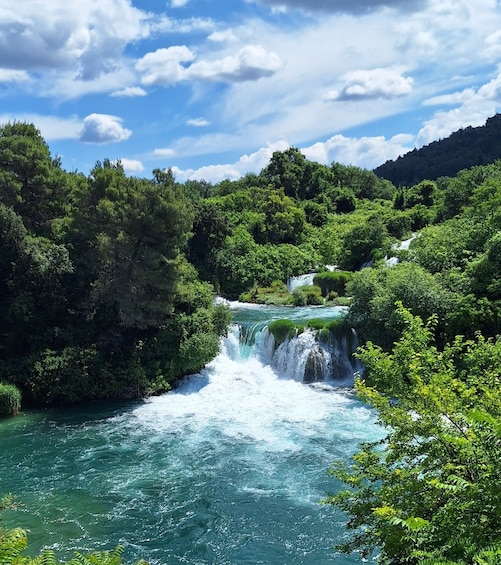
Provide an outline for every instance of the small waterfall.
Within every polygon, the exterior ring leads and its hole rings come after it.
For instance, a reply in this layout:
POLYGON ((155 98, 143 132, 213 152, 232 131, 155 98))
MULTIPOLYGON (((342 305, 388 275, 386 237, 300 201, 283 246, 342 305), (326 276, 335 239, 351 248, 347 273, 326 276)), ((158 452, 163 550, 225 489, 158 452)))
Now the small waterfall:
POLYGON ((298 276, 290 277, 287 282, 287 287, 290 293, 291 293, 297 288, 301 286, 310 286, 313 284, 313 280, 316 274, 317 273, 308 273, 310 274, 305 274, 298 276))
MULTIPOLYGON (((343 318, 346 309, 330 308, 319 309, 312 307, 293 308, 289 307, 261 306, 234 303, 231 308, 238 313, 238 321, 231 326, 227 336, 222 342, 221 351, 229 360, 237 362, 258 362, 272 369, 279 378, 307 383, 325 382, 332 386, 353 386, 354 375, 364 368, 353 355, 358 346, 356 331, 340 323, 332 325, 330 321, 343 318), (293 337, 278 345, 267 326, 272 321, 286 318, 298 322, 298 327, 305 328, 293 337), (307 327, 307 321, 313 318, 326 320, 326 324, 321 331, 307 327), (331 329, 327 330, 328 324, 331 329)), ((301 277, 303 283, 305 278, 301 277)))
MULTIPOLYGON (((314 333, 309 330, 305 331, 289 340, 285 340, 275 351, 271 364, 280 377, 292 379, 300 382, 304 381, 305 374, 308 363, 313 364, 311 356, 315 357, 315 350, 317 359, 320 359, 319 347, 314 333)), ((324 380, 318 378, 315 380, 324 380)))
POLYGON ((350 328, 342 336, 330 337, 328 342, 324 345, 330 352, 330 378, 334 380, 345 381, 345 380, 352 381, 354 374, 362 371, 363 367, 359 360, 354 357, 354 353, 358 346, 358 340, 357 335, 354 329, 350 328))
POLYGON ((286 340, 277 347, 273 336, 266 327, 243 326, 235 324, 231 326, 228 336, 224 340, 222 349, 230 359, 237 361, 254 358, 271 367, 280 378, 294 380, 299 382, 312 383, 326 381, 344 386, 352 386, 354 374, 362 368, 360 363, 352 356, 358 345, 355 332, 350 330, 350 334, 335 336, 330 334, 327 340, 321 340, 315 331, 307 329, 292 338, 286 340))
MULTIPOLYGON (((420 233, 413 233, 411 238, 399 242, 393 245, 391 249, 398 250, 408 250, 410 245, 413 240, 419 237, 420 233)), ((386 256, 385 259, 386 265, 389 267, 393 267, 397 265, 400 261, 398 257, 393 256, 389 257, 386 256)))

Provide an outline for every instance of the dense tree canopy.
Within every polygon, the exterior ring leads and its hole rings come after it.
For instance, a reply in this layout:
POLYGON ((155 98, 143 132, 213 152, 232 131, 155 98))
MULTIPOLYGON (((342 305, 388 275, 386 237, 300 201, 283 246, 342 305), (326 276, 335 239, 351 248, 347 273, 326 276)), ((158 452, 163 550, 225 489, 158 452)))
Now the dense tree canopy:
POLYGON ((219 336, 226 331, 229 315, 222 306, 213 307, 213 287, 200 281, 194 268, 185 261, 184 252, 193 224, 193 207, 170 171, 154 171, 152 179, 128 178, 120 164, 106 160, 96 164, 89 177, 63 171, 57 160, 53 160, 39 132, 30 124, 13 123, 0 128, 0 381, 19 385, 25 401, 43 405, 76 402, 84 399, 119 396, 137 396, 166 389, 177 377, 200 368, 217 354, 219 336), (161 353, 158 342, 170 345, 161 353))
POLYGON ((405 328, 391 355, 369 342, 360 354, 370 380, 357 382, 356 389, 361 398, 377 409, 379 423, 384 427, 384 437, 379 441, 364 445, 349 469, 339 464, 332 471, 348 488, 327 499, 349 513, 348 527, 354 532, 353 538, 340 546, 343 551, 361 550, 364 556, 376 551, 382 564, 417 563, 452 565, 474 564, 496 565, 501 557, 501 418, 501 341, 477 337, 473 341, 459 337, 440 350, 433 343, 435 317, 427 325, 401 307, 397 312, 405 328))
POLYGON ((444 176, 455 176, 459 171, 479 165, 485 165, 493 162, 501 157, 500 133, 501 129, 501 115, 497 114, 487 120, 485 126, 475 127, 466 127, 455 132, 447 138, 433 142, 419 149, 415 149, 393 161, 388 161, 375 169, 377 175, 390 181, 397 186, 411 186, 427 179, 434 180, 444 176))

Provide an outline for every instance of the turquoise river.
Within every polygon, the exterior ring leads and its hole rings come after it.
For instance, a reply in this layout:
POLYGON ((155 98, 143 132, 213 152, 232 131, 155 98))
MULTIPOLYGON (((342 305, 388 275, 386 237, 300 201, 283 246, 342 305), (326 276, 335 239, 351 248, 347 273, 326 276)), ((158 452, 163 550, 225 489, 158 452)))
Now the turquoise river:
POLYGON ((288 371, 274 361, 265 328, 267 320, 280 318, 337 317, 342 311, 325 308, 284 309, 269 307, 246 307, 234 304, 234 325, 221 346, 220 355, 202 372, 186 379, 176 391, 140 402, 115 404, 100 403, 60 410, 26 412, 14 418, 0 421, 0 493, 13 492, 22 504, 18 510, 5 514, 3 527, 21 526, 29 530, 30 554, 44 547, 54 548, 60 558, 69 558, 72 550, 109 549, 122 543, 126 564, 143 557, 152 565, 245 565, 353 564, 363 562, 357 555, 346 556, 336 553, 333 546, 343 538, 345 517, 336 508, 319 502, 340 486, 327 472, 333 461, 349 459, 361 441, 377 438, 381 431, 374 425, 374 414, 345 387, 347 375, 336 375, 330 380, 312 385, 302 383, 293 370, 300 365, 305 345, 299 350, 289 349, 288 371))

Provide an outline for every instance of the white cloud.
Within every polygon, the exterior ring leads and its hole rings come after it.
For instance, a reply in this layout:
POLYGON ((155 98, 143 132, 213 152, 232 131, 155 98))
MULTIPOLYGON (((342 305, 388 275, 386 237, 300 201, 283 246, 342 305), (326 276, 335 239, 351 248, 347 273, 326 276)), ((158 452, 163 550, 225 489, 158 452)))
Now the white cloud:
POLYGON ((205 180, 211 182, 219 182, 225 179, 235 180, 250 172, 259 172, 267 165, 272 156, 274 151, 285 151, 290 145, 284 141, 280 141, 262 148, 255 152, 248 155, 243 155, 236 163, 204 166, 198 169, 189 169, 183 170, 177 167, 172 167, 172 170, 175 175, 176 179, 182 182, 189 179, 194 180, 205 180))
POLYGON ((210 123, 207 119, 201 117, 197 117, 199 118, 188 119, 185 124, 195 127, 206 127, 211 124, 210 123))
POLYGON ((124 169, 124 171, 133 174, 142 172, 144 170, 144 166, 142 162, 134 159, 122 158, 120 161, 124 169))
POLYGON ((171 7, 175 8, 177 7, 181 7, 185 6, 188 2, 190 0, 171 0, 171 7))
POLYGON ((154 84, 171 85, 181 81, 196 80, 215 82, 239 82, 252 81, 275 74, 283 65, 277 54, 272 52, 267 52, 261 45, 247 45, 239 50, 236 55, 212 60, 204 60, 185 65, 195 59, 195 55, 187 46, 176 46, 165 48, 146 54, 136 65, 136 69, 143 74, 142 83, 148 85, 154 84))
POLYGON ((277 54, 278 53, 266 51, 262 45, 247 45, 239 50, 235 56, 229 56, 211 61, 204 61, 196 62, 187 69, 187 76, 192 79, 227 82, 240 82, 253 81, 260 78, 274 75, 284 65, 277 54))
POLYGON ((481 87, 478 91, 478 96, 482 99, 496 101, 501 102, 501 72, 496 77, 481 87))
MULTIPOLYGON (((457 107, 447 111, 439 110, 430 118, 425 121, 417 136, 417 142, 420 147, 433 141, 447 137, 452 133, 462 128, 469 126, 477 127, 483 125, 487 118, 495 114, 501 106, 501 67, 497 76, 477 89, 470 88, 465 90, 447 95, 432 98, 431 102, 438 101, 451 104, 456 103, 457 107)), ((430 104, 430 99, 426 102, 430 104)))
POLYGON ((498 30, 488 35, 485 39, 486 49, 487 53, 490 57, 497 58, 501 57, 501 30, 498 30))
POLYGON ((431 119, 425 121, 417 136, 417 145, 422 146, 430 143, 434 141, 448 137, 452 133, 462 128, 469 126, 477 127, 485 123, 486 118, 494 114, 494 109, 491 105, 490 110, 469 104, 464 106, 447 111, 440 111, 435 113, 431 119))
MULTIPOLYGON (((357 166, 371 170, 390 159, 394 159, 413 149, 414 136, 407 134, 399 134, 387 140, 384 136, 356 138, 351 138, 340 135, 333 136, 324 142, 320 142, 300 149, 303 154, 310 160, 324 164, 330 164, 334 162, 357 166)), ((203 179, 212 182, 219 182, 225 179, 235 180, 250 172, 258 173, 269 163, 274 151, 283 151, 291 146, 284 140, 280 140, 248 155, 243 155, 238 161, 228 164, 220 164, 205 166, 198 169, 188 169, 184 170, 177 167, 171 167, 178 181, 184 181, 190 179, 199 180, 203 179)))
POLYGON ((302 153, 309 159, 320 163, 327 164, 337 162, 347 165, 353 165, 371 170, 390 159, 394 159, 413 149, 414 136, 407 134, 399 134, 387 140, 384 136, 351 138, 340 135, 333 136, 326 141, 316 143, 311 146, 301 149, 302 153))
POLYGON ((132 6, 130 0, 106 0, 99 2, 92 0, 81 0, 77 3, 64 0, 52 0, 43 4, 43 8, 38 0, 23 0, 10 7, 3 8, 0 13, 0 65, 18 69, 43 71, 47 69, 77 69, 82 78, 93 78, 113 67, 117 58, 121 55, 126 44, 146 37, 149 33, 148 23, 150 15, 132 6))
POLYGON ((173 33, 212 32, 215 28, 214 21, 204 18, 174 19, 160 13, 154 13, 134 7, 132 0, 80 0, 76 3, 65 0, 51 0, 42 4, 39 0, 23 0, 15 4, 7 2, 0 10, 0 68, 10 69, 10 78, 22 79, 23 75, 14 73, 30 73, 38 94, 59 99, 68 99, 101 92, 119 92, 138 79, 133 70, 135 60, 126 51, 128 45, 140 46, 144 39, 155 39, 162 34, 173 33))
POLYGON ((216 43, 233 42, 237 41, 237 37, 231 29, 223 31, 218 31, 211 33, 208 37, 209 40, 216 43))
POLYGON ((68 118, 64 118, 57 116, 35 114, 33 113, 5 113, 0 115, 0 123, 3 123, 16 121, 29 123, 33 123, 37 129, 39 129, 42 135, 46 141, 52 141, 78 138, 78 132, 82 122, 75 116, 68 118))
POLYGON ((332 91, 327 94, 326 99, 334 101, 339 100, 359 100, 377 98, 381 98, 392 99, 410 94, 412 90, 413 78, 403 76, 401 68, 377 68, 369 70, 357 70, 346 73, 342 78, 344 84, 341 91, 332 91))
POLYGON ((115 91, 111 93, 111 97, 139 97, 146 96, 147 92, 143 89, 139 87, 127 87, 120 90, 115 91))
POLYGON ((423 105, 426 106, 433 106, 454 105, 461 104, 467 101, 472 99, 475 95, 475 90, 471 87, 460 92, 456 92, 448 94, 440 95, 424 100, 423 105))
POLYGON ((9 69, 0 68, 0 83, 7 82, 24 82, 30 80, 29 74, 25 71, 21 70, 9 69))
POLYGON ((174 46, 167 48, 162 48, 147 54, 138 61, 136 65, 136 69, 143 74, 142 83, 148 85, 155 84, 170 85, 180 81, 185 77, 186 69, 180 64, 192 61, 195 57, 194 53, 186 46, 174 46))
POLYGON ((153 152, 154 156, 170 157, 174 156, 176 153, 173 149, 169 148, 155 148, 153 152))
POLYGON ((41 95, 45 96, 54 97, 60 100, 66 100, 73 99, 92 94, 110 93, 121 90, 136 79, 135 75, 126 67, 121 67, 93 79, 87 80, 76 77, 72 71, 65 71, 57 73, 53 72, 48 73, 44 82, 40 85, 41 95))
POLYGON ((116 116, 105 114, 92 113, 83 119, 83 124, 79 132, 79 140, 83 142, 103 144, 114 142, 119 142, 127 140, 130 136, 132 132, 122 126, 122 119, 116 116))

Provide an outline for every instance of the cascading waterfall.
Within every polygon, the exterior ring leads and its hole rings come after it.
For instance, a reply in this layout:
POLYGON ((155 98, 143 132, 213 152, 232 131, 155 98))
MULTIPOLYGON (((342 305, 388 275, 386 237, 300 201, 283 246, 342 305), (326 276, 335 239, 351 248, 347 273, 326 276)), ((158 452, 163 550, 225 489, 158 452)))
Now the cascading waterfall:
POLYGON ((228 339, 233 343, 228 350, 241 359, 254 355, 264 363, 272 367, 280 378, 290 379, 300 382, 310 383, 323 381, 340 386, 352 386, 354 374, 362 370, 362 366, 353 355, 358 345, 355 330, 349 329, 340 335, 329 335, 327 339, 321 339, 316 331, 307 328, 300 333, 276 346, 274 338, 263 323, 254 323, 250 325, 233 326, 228 339), (239 347, 235 343, 238 339, 239 347))
POLYGON ((267 328, 270 321, 286 317, 298 321, 322 317, 327 320, 344 315, 342 308, 284 308, 233 304, 234 322, 222 343, 220 354, 202 372, 183 379, 176 391, 141 402, 77 406, 67 410, 30 412, 0 423, 0 492, 14 492, 22 504, 16 512, 3 516, 3 526, 29 528, 29 550, 34 553, 44 546, 57 550, 59 559, 71 559, 72 550, 107 549, 124 544, 124 562, 132 563, 142 557, 152 565, 245 565, 263 563, 270 565, 352 565, 366 562, 359 556, 336 555, 332 547, 344 537, 346 517, 335 508, 318 503, 339 486, 327 473, 333 461, 349 461, 361 442, 377 440, 382 434, 374 422, 374 414, 342 385, 352 379, 353 365, 347 353, 355 344, 353 335, 331 335, 325 343, 308 329, 277 347, 267 328), (312 385, 322 378, 327 384, 312 385))

